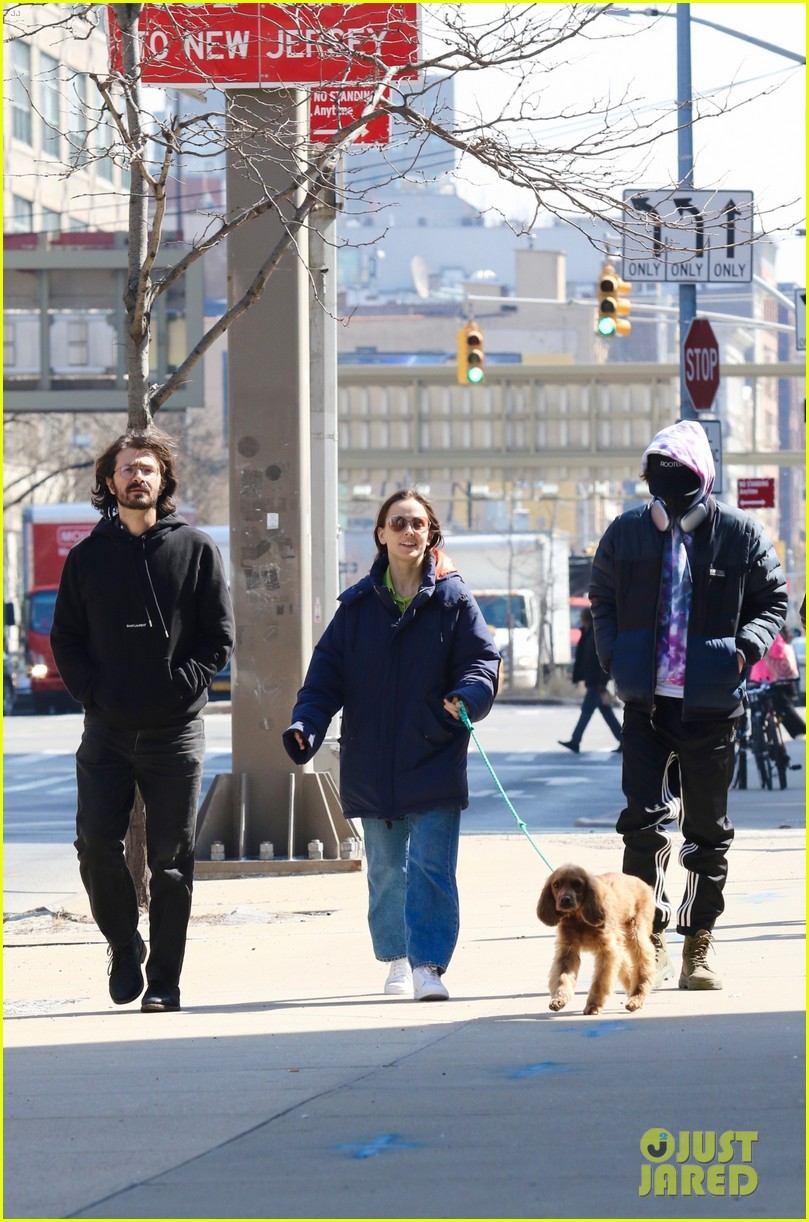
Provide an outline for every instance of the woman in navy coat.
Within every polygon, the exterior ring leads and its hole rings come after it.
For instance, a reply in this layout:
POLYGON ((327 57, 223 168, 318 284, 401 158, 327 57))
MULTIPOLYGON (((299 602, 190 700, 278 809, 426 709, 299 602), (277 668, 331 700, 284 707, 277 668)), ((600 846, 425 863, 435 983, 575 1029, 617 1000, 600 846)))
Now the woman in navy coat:
POLYGON ((468 805, 467 762, 469 734, 459 718, 461 700, 472 723, 487 716, 497 691, 500 658, 489 630, 473 597, 442 548, 443 540, 435 509, 414 489, 401 489, 389 496, 379 510, 374 533, 377 555, 369 574, 340 595, 338 610, 316 647, 283 741, 293 761, 305 764, 320 747, 333 716, 342 708, 340 787, 345 816, 362 819, 369 886, 369 923, 375 956, 390 966, 384 992, 429 1001, 449 998, 442 978, 458 940, 459 914, 456 868, 461 811, 468 805))

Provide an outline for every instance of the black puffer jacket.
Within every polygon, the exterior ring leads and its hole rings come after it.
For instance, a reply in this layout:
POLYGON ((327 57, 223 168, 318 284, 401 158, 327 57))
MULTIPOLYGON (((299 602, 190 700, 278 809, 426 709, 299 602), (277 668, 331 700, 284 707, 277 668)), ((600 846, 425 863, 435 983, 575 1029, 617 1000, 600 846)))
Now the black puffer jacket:
POLYGON ((218 550, 208 535, 192 528, 178 513, 166 515, 141 536, 132 535, 116 519, 102 519, 89 536, 69 551, 56 600, 51 640, 55 660, 68 691, 87 711, 120 728, 158 727, 180 723, 196 715, 206 702, 208 685, 230 656, 234 639, 234 621, 227 584, 218 550))
POLYGON ((603 670, 598 659, 593 628, 591 624, 582 629, 580 638, 576 646, 574 663, 571 677, 574 683, 583 682, 586 687, 593 687, 606 688, 610 676, 603 670))
MULTIPOLYGON (((707 520, 694 531, 690 561, 693 589, 688 629, 683 714, 685 720, 730 718, 741 715, 744 687, 735 653, 740 650, 751 664, 765 655, 784 621, 787 607, 786 583, 775 552, 757 522, 743 512, 709 498, 707 520)), ((621 700, 648 710, 653 707, 656 676, 656 641, 663 552, 668 535, 656 529, 648 505, 624 513, 607 528, 594 559, 590 590, 596 645, 601 665, 612 675, 621 700)))

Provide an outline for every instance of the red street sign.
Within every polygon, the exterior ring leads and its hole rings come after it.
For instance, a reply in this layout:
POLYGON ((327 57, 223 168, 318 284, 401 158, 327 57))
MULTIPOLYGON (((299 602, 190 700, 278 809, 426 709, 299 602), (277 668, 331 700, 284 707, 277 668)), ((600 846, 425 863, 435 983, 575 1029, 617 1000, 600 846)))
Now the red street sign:
MULTIPOLYGON (((269 4, 144 4, 139 26, 142 43, 142 80, 147 86, 264 87, 333 84, 378 78, 385 69, 396 68, 401 79, 417 75, 410 66, 419 59, 418 4, 374 3, 273 5, 269 4)), ((122 71, 120 32, 111 11, 108 15, 112 71, 122 71)))
MULTIPOLYGON (((360 84, 354 86, 313 88, 309 94, 309 138, 312 143, 326 143, 338 132, 359 118, 373 98, 376 86, 360 84)), ((360 130, 354 141, 358 144, 388 144, 390 137, 390 116, 387 112, 371 120, 360 130)))
POLYGON ((683 343, 683 372, 685 388, 696 410, 710 410, 720 383, 719 344, 708 319, 693 319, 683 343))
POLYGON ((737 493, 737 499, 738 507, 742 509, 763 508, 775 508, 775 478, 761 478, 746 478, 738 480, 737 493))

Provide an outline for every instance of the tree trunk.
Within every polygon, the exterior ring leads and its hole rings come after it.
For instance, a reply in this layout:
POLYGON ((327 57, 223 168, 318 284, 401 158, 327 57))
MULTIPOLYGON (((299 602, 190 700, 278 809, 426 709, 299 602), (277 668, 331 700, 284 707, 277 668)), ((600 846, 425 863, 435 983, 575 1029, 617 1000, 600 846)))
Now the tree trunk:
POLYGON ((149 896, 149 876, 146 851, 146 838, 145 807, 139 788, 136 788, 135 802, 131 814, 129 827, 125 841, 125 852, 127 865, 134 881, 139 908, 143 911, 148 910, 149 896))
MULTIPOLYGON (((124 74, 128 84, 126 105, 128 124, 133 150, 130 179, 128 262, 128 279, 124 299, 127 321, 128 427, 144 430, 152 425, 152 417, 149 401, 150 329, 148 292, 149 280, 145 274, 148 246, 149 185, 141 170, 138 154, 145 154, 145 140, 142 124, 142 104, 140 80, 140 50, 137 35, 143 5, 123 3, 111 6, 122 36, 122 51, 124 74)), ((149 898, 145 807, 140 790, 136 788, 136 794, 125 843, 126 861, 134 882, 140 909, 147 910, 149 898)))
POLYGON ((148 233, 150 189, 142 159, 146 154, 146 139, 143 127, 142 93, 140 82, 140 46, 138 40, 138 28, 142 4, 124 4, 111 5, 121 32, 124 76, 128 83, 126 105, 131 157, 128 250, 128 277, 124 300, 126 310, 128 394, 128 424, 130 428, 148 429, 152 423, 149 394, 151 282, 148 259, 148 233))

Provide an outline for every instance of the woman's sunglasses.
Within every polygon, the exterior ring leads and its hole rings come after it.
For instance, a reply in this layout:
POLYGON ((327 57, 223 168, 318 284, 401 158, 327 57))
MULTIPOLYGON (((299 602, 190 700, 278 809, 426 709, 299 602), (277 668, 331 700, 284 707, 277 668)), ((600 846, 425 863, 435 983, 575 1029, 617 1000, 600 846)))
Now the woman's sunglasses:
POLYGON ((420 517, 407 518, 400 515, 395 515, 388 518, 387 523, 388 527, 395 533, 402 533, 408 526, 415 532, 421 532, 427 530, 430 524, 427 519, 420 517))

